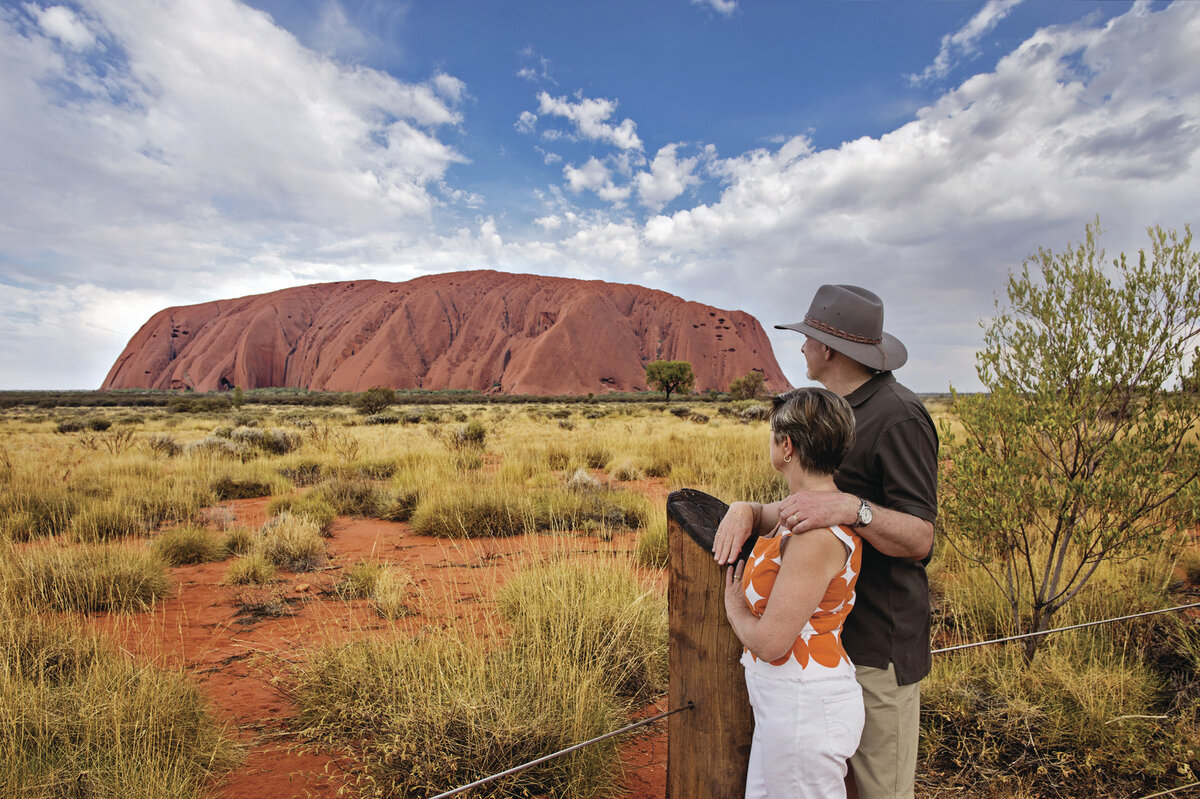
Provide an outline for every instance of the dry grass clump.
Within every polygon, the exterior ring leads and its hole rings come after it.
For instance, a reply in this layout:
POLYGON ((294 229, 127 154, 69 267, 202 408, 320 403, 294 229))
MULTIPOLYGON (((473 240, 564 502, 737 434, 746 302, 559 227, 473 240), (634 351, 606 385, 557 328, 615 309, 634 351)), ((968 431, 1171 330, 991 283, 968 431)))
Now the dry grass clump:
POLYGON ((511 647, 527 659, 556 661, 566 659, 608 676, 610 686, 617 696, 644 699, 665 689, 667 676, 667 612, 664 598, 641 587, 627 568, 608 564, 575 563, 563 561, 530 568, 508 581, 497 600, 499 611, 511 626, 511 647))
POLYGON ((323 535, 328 535, 331 527, 337 515, 335 507, 312 492, 303 496, 294 496, 278 497, 271 500, 266 511, 269 516, 276 516, 286 511, 293 515, 307 518, 315 522, 323 535))
POLYGON ((365 599, 372 596, 379 578, 385 567, 382 563, 374 560, 361 559, 345 571, 342 578, 335 587, 335 591, 344 599, 365 599))
POLYGON ((276 568, 262 553, 251 553, 233 562, 225 573, 224 582, 230 585, 265 585, 275 580, 276 568))
POLYGON ((218 500, 223 501, 254 498, 267 496, 272 493, 270 483, 252 479, 240 480, 228 475, 221 475, 211 484, 211 490, 218 500))
POLYGON ((388 500, 378 486, 368 480, 358 477, 337 477, 322 483, 314 488, 311 493, 312 498, 327 502, 338 514, 377 518, 382 508, 386 506, 388 500))
MULTIPOLYGON (((429 633, 410 641, 356 643, 323 649, 297 670, 294 691, 303 733, 317 746, 348 748, 358 762, 352 776, 363 795, 424 795, 453 788, 613 730, 622 723, 629 704, 621 696, 645 695, 661 688, 665 675, 665 609, 662 599, 641 591, 627 571, 616 567, 583 570, 566 564, 542 567, 519 578, 502 603, 512 631, 509 643, 496 649, 482 641, 429 633)), ((543 795, 597 797, 611 795, 619 769, 615 742, 609 740, 477 789, 480 796, 543 795)))
POLYGON ((222 547, 227 555, 240 556, 248 554, 253 547, 254 533, 250 529, 243 527, 233 527, 228 529, 222 542, 222 547))
POLYGON ((42 546, 11 553, 0 564, 0 575, 5 593, 10 599, 18 598, 34 607, 64 611, 125 611, 146 609, 170 591, 171 585, 163 561, 153 554, 118 545, 75 545, 70 547, 42 546))
POLYGON ((71 520, 68 535, 72 541, 93 543, 143 535, 147 531, 147 527, 137 509, 119 500, 104 500, 88 503, 78 510, 71 520))
POLYGON ((206 794, 214 776, 235 766, 239 756, 230 737, 213 721, 195 684, 180 674, 136 663, 84 630, 82 626, 41 616, 24 603, 0 602, 0 649, 6 664, 0 671, 0 795, 7 797, 119 797, 197 799, 206 794))
POLYGON ((53 481, 45 475, 35 476, 17 472, 13 474, 0 491, 0 529, 8 539, 19 542, 60 534, 67 530, 79 504, 79 499, 70 489, 59 481, 53 481))
POLYGON ((195 527, 187 526, 166 531, 155 537, 151 544, 152 550, 169 566, 191 565, 220 560, 227 556, 228 551, 224 543, 206 530, 195 527))
POLYGON ((376 609, 382 617, 388 620, 394 620, 414 612, 408 604, 410 590, 415 584, 411 576, 395 567, 388 567, 381 570, 376 577, 371 593, 376 609))
POLYGON ((638 538, 635 549, 634 558, 640 564, 653 568, 665 568, 667 564, 669 551, 667 522, 665 510, 665 506, 659 506, 654 509, 651 520, 645 531, 638 538))
POLYGON ((269 564, 291 571, 308 571, 323 565, 326 559, 325 545, 319 525, 310 518, 285 512, 265 522, 255 539, 253 552, 261 555, 269 564))

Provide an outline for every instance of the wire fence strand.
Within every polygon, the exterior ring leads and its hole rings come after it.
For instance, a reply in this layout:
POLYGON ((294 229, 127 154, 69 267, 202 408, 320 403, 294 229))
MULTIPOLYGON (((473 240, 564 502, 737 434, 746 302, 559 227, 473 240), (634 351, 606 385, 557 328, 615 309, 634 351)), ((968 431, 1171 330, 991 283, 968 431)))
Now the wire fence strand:
POLYGON ((1036 632, 1017 635, 1002 638, 964 644, 932 650, 931 654, 939 654, 987 645, 1007 642, 1046 635, 1054 633, 1078 629, 1153 615, 1182 610, 1200 607, 1200 602, 1133 614, 1096 621, 1088 622, 1036 632))
POLYGON ((489 776, 447 792, 439 794, 431 799, 445 799, 456 795, 534 766, 565 755, 585 747, 622 734, 682 711, 694 709, 694 703, 690 700, 687 704, 652 716, 619 729, 523 764, 489 776))

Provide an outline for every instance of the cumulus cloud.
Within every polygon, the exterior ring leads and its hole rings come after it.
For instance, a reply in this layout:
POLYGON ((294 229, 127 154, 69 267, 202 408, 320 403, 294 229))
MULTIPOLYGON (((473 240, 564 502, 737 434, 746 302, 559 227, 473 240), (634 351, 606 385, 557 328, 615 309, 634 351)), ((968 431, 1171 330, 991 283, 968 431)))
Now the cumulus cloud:
POLYGON ((699 156, 681 159, 677 157, 678 144, 670 144, 660 149, 651 163, 649 172, 640 172, 635 178, 635 183, 639 200, 647 208, 656 211, 691 187, 700 185, 702 179, 694 173, 700 160, 699 156))
POLYGON ((6 76, 0 91, 0 169, 10 176, 0 188, 0 251, 26 281, 40 282, 103 274, 119 281, 133 263, 146 269, 138 279, 181 263, 245 259, 266 242, 277 241, 300 249, 327 235, 350 235, 383 226, 423 225, 441 200, 433 190, 450 165, 466 160, 436 135, 439 127, 459 123, 463 83, 450 75, 436 74, 427 84, 404 83, 373 69, 338 64, 305 48, 262 13, 227 0, 203 3, 93 0, 88 23, 97 35, 90 39, 79 33, 83 23, 64 9, 27 5, 0 15, 0 63, 6 76))
POLYGON ((514 126, 517 131, 526 134, 530 134, 535 132, 538 118, 536 114, 527 110, 523 110, 520 114, 517 121, 514 126))
POLYGON ((917 85, 945 77, 961 57, 975 54, 978 40, 984 35, 989 32, 1023 0, 988 0, 984 7, 971 18, 964 26, 954 33, 943 36, 939 52, 933 63, 926 67, 922 74, 909 75, 909 82, 917 85))
POLYGON ((575 103, 565 97, 554 97, 544 91, 537 94, 540 114, 565 118, 572 123, 576 134, 581 138, 610 144, 622 150, 642 150, 643 144, 636 132, 636 123, 627 118, 616 124, 608 122, 615 112, 617 105, 615 101, 603 98, 587 98, 577 94, 575 103))

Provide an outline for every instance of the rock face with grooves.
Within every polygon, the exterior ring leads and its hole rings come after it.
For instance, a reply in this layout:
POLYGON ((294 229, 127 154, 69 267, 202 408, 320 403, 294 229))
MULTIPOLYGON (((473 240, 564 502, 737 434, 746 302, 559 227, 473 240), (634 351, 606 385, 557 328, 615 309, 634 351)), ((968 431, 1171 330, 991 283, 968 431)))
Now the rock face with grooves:
POLYGON ((561 395, 647 390, 643 366, 652 360, 687 360, 693 365, 697 391, 726 390, 732 380, 757 369, 772 392, 789 388, 761 325, 745 312, 721 310, 634 285, 484 271, 430 275, 399 284, 369 280, 309 285, 265 294, 166 309, 154 315, 132 338, 107 375, 102 389, 139 388, 214 390, 233 388, 286 387, 357 392, 371 387, 461 389, 520 394, 561 395))

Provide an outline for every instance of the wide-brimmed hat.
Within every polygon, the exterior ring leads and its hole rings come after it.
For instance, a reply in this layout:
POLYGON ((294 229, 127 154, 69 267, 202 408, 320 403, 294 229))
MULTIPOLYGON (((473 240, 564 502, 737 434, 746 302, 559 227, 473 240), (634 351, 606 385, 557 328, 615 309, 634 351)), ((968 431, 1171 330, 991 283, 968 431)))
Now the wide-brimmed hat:
POLYGON ((784 325, 774 325, 778 329, 788 329, 800 332, 868 367, 880 371, 888 371, 900 368, 907 361, 907 350, 899 340, 883 331, 884 308, 881 299, 872 292, 857 286, 826 284, 819 288, 803 321, 784 325))

